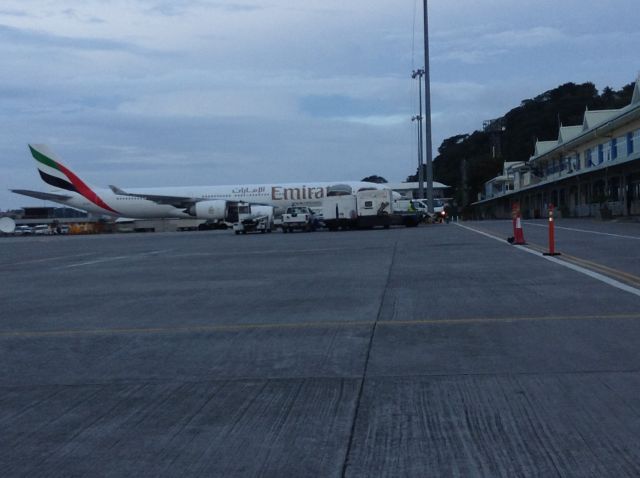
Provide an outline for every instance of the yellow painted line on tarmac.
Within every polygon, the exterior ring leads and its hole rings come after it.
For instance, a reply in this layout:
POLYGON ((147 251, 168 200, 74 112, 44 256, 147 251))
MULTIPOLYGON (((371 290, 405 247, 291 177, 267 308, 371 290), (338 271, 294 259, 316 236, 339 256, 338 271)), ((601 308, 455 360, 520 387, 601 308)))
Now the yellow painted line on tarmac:
POLYGON ((375 323, 372 321, 344 321, 340 322, 336 321, 328 322, 275 323, 257 324, 253 323, 249 324, 229 324, 205 326, 129 328, 81 329, 71 329, 36 331, 6 331, 0 332, 0 337, 44 337, 67 336, 112 335, 143 334, 163 334, 230 331, 254 329, 294 329, 317 328, 325 328, 355 326, 371 326, 375 323))
POLYGON ((640 277, 636 275, 595 262, 567 254, 563 253, 564 258, 569 261, 580 264, 584 267, 595 269, 602 273, 613 277, 617 279, 628 283, 633 286, 640 287, 640 277))
POLYGON ((640 314, 616 314, 614 315, 560 316, 531 316, 509 317, 482 318, 478 317, 472 318, 440 319, 434 319, 412 320, 404 321, 400 320, 388 321, 378 321, 378 325, 389 325, 393 326, 400 325, 437 325, 480 324, 526 322, 551 321, 588 320, 640 320, 640 314))
MULTIPOLYGON (((253 330, 282 330, 359 327, 370 327, 374 325, 375 321, 351 321, 337 322, 332 322, 247 324, 180 327, 119 328, 115 329, 78 329, 35 331, 6 331, 0 332, 0 338, 26 338, 59 337, 104 336, 123 335, 151 335, 226 332, 253 330)), ((476 317, 464 318, 442 319, 390 320, 377 321, 378 326, 397 327, 422 326, 449 326, 475 324, 515 323, 522 322, 600 320, 640 320, 640 314, 615 314, 617 315, 557 316, 530 316, 487 318, 476 317)))
MULTIPOLYGON (((557 259, 561 259, 601 273, 627 283, 636 287, 640 287, 640 276, 607 266, 603 264, 575 256, 562 252, 561 255, 556 257, 557 259)), ((528 247, 542 253, 547 252, 548 249, 540 245, 533 243, 527 243, 528 247)))
MULTIPOLYGON (((554 262, 563 263, 569 263, 616 280, 624 283, 636 289, 640 288, 640 277, 636 275, 595 262, 562 252, 561 255, 552 257, 554 262)), ((459 226, 479 233, 499 241, 503 239, 491 232, 476 226, 472 227, 459 225, 459 226)), ((549 250, 545 247, 535 243, 527 242, 526 245, 516 247, 538 252, 542 254, 549 250)))

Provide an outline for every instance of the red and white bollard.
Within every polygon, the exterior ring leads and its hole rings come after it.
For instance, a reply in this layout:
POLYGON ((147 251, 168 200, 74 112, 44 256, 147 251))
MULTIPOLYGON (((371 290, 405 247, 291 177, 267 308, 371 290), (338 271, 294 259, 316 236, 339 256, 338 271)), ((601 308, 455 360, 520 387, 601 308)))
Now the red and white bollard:
POLYGON ((549 204, 548 214, 549 228, 549 248, 548 252, 543 253, 543 255, 554 256, 562 254, 555 252, 555 242, 554 219, 554 208, 553 204, 549 204))

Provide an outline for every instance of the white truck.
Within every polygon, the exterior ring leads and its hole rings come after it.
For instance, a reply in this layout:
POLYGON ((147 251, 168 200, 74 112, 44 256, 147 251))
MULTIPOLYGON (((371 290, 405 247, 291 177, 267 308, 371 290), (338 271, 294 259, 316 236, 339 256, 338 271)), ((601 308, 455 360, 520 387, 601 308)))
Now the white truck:
POLYGON ((329 230, 382 227, 387 228, 393 225, 417 226, 421 220, 421 212, 406 210, 398 210, 394 208, 393 191, 386 189, 360 190, 354 194, 346 194, 326 197, 323 201, 323 214, 324 222, 329 230))
POLYGON ((303 206, 289 206, 282 216, 281 227, 284 233, 290 232, 296 230, 302 230, 308 232, 314 231, 317 226, 317 220, 313 211, 309 207, 303 206))
POLYGON ((247 203, 238 203, 238 220, 233 225, 233 229, 236 235, 241 234, 246 234, 250 232, 270 233, 272 231, 274 212, 274 206, 258 205, 254 205, 247 203))

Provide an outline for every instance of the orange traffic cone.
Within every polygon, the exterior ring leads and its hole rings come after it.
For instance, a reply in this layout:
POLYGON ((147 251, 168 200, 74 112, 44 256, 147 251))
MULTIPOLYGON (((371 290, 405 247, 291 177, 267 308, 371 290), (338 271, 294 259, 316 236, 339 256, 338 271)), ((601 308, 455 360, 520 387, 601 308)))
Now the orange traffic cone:
POLYGON ((514 239, 513 244, 518 245, 525 245, 526 243, 524 237, 521 219, 519 212, 516 217, 513 221, 514 229, 514 239))

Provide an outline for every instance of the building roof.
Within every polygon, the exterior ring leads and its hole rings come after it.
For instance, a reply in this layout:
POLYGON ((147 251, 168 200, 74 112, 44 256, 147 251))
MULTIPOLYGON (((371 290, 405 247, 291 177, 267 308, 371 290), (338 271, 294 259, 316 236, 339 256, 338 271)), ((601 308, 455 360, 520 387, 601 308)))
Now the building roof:
POLYGON ((484 183, 487 184, 491 183, 508 182, 513 182, 514 178, 513 176, 507 175, 502 175, 495 177, 484 183))
POLYGON ((512 172, 514 170, 525 164, 523 161, 505 161, 503 165, 503 174, 507 174, 512 172))
POLYGON ((580 135, 583 131, 583 125, 577 125, 573 126, 561 126, 559 132, 558 141, 558 145, 563 143, 571 140, 575 138, 580 135))
POLYGON ((558 145, 558 141, 557 140, 553 141, 541 141, 537 140, 535 146, 535 151, 534 156, 539 156, 546 153, 554 148, 558 145))
POLYGON ((586 110, 584 116, 582 130, 586 131, 595 127, 620 114, 622 109, 616 109, 612 110, 600 110, 592 111, 586 110))
MULTIPOLYGON (((399 183, 385 183, 384 186, 396 191, 400 190, 404 191, 405 190, 413 190, 419 188, 419 182, 403 182, 399 183)), ((438 189, 445 189, 449 187, 449 186, 443 184, 435 181, 433 181, 433 188, 438 189)), ((424 185, 426 189, 426 182, 425 180, 424 185)))

